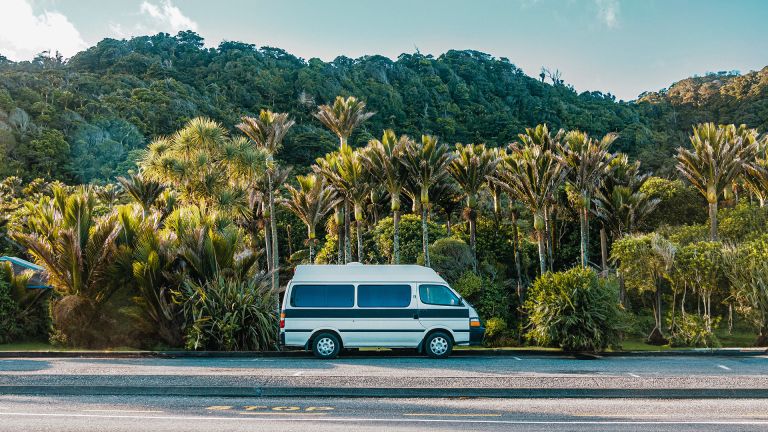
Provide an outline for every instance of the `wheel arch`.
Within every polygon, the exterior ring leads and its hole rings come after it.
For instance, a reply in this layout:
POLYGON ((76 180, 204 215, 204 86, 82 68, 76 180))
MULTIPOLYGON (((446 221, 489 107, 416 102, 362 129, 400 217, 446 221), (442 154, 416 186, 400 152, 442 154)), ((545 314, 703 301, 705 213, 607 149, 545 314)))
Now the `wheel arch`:
POLYGON ((315 329, 310 335, 304 347, 305 350, 311 350, 314 340, 319 334, 324 333, 331 333, 335 335, 338 339, 340 344, 340 349, 344 349, 344 342, 342 337, 340 333, 337 329, 331 328, 322 328, 318 329, 315 329))
POLYGON ((446 327, 439 326, 435 327, 429 329, 425 332, 423 337, 419 343, 418 348, 419 352, 423 350, 424 344, 428 337, 435 333, 440 332, 446 333, 451 339, 451 343, 455 346, 456 344, 455 340, 455 336, 452 330, 446 327))

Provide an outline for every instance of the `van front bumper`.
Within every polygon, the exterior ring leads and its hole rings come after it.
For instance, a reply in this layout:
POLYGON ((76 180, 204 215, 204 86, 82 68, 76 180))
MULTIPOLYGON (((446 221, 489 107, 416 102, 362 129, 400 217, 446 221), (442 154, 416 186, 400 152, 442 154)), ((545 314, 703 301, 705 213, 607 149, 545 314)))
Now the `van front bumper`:
POLYGON ((470 340, 469 345, 472 346, 480 345, 482 344, 485 331, 485 327, 470 327, 470 340))

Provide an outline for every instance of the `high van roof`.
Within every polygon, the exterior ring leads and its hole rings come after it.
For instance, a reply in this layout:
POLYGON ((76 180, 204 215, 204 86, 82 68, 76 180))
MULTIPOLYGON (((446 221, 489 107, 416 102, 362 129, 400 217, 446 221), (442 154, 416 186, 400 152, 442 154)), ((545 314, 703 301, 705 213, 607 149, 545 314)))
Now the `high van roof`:
POLYGON ((416 265, 367 265, 356 263, 351 263, 344 265, 300 265, 296 267, 292 282, 314 283, 319 282, 345 282, 349 283, 362 282, 420 282, 447 283, 432 268, 416 265))

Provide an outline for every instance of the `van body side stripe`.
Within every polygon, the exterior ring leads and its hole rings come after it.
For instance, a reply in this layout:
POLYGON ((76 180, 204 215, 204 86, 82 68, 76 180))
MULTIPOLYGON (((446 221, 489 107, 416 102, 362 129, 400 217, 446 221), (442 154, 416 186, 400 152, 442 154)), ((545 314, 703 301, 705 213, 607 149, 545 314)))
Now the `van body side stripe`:
POLYGON ((469 312, 468 308, 444 309, 370 309, 366 308, 358 309, 352 309, 348 308, 342 309, 318 308, 317 309, 307 308, 293 308, 284 310, 285 318, 413 318, 417 315, 421 318, 469 318, 469 312))
MULTIPOLYGON (((427 329, 340 329, 339 332, 344 333, 362 333, 366 332, 379 333, 398 333, 402 332, 411 333, 424 333, 427 329)), ((306 329, 283 329, 287 333, 310 333, 316 330, 306 329)), ((464 329, 452 329, 453 332, 458 333, 467 333, 471 330, 464 329)))

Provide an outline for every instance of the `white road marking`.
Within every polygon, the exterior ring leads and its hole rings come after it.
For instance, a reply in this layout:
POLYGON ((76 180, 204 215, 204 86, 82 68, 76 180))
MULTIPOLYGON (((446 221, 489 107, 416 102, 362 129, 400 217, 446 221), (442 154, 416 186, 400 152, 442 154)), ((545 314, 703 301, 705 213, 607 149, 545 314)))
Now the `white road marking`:
POLYGON ((474 414, 464 413, 461 414, 457 413, 405 413, 404 416, 429 417, 499 417, 502 415, 498 413, 478 413, 474 414))
POLYGON ((157 410, 132 410, 112 409, 89 409, 81 411, 85 412, 103 412, 107 413, 109 412, 130 413, 162 413, 165 411, 157 410))
POLYGON ((628 375, 634 378, 640 378, 640 376, 636 374, 632 373, 628 373, 628 375))
POLYGON ((719 368, 726 370, 730 370, 732 369, 724 365, 718 365, 719 368))
POLYGON ((513 355, 513 359, 518 360, 516 361, 521 361, 522 359, 518 357, 514 357, 513 355))
POLYGON ((303 374, 303 371, 297 371, 297 372, 292 375, 294 376, 299 376, 303 374))
POLYGON ((251 421, 294 422, 328 422, 351 423, 357 422, 384 423, 411 423, 415 422, 428 423, 466 423, 528 425, 548 425, 552 424, 563 425, 729 425, 768 426, 768 420, 764 421, 755 420, 747 421, 704 420, 700 421, 691 420, 671 421, 615 421, 609 420, 605 421, 575 420, 564 421, 548 420, 495 420, 461 419, 384 418, 314 417, 300 418, 274 417, 266 417, 262 418, 254 417, 174 416, 107 415, 87 414, 55 413, 35 413, 3 412, 0 416, 17 417, 48 417, 122 419, 193 421, 198 420, 219 421, 251 421))

